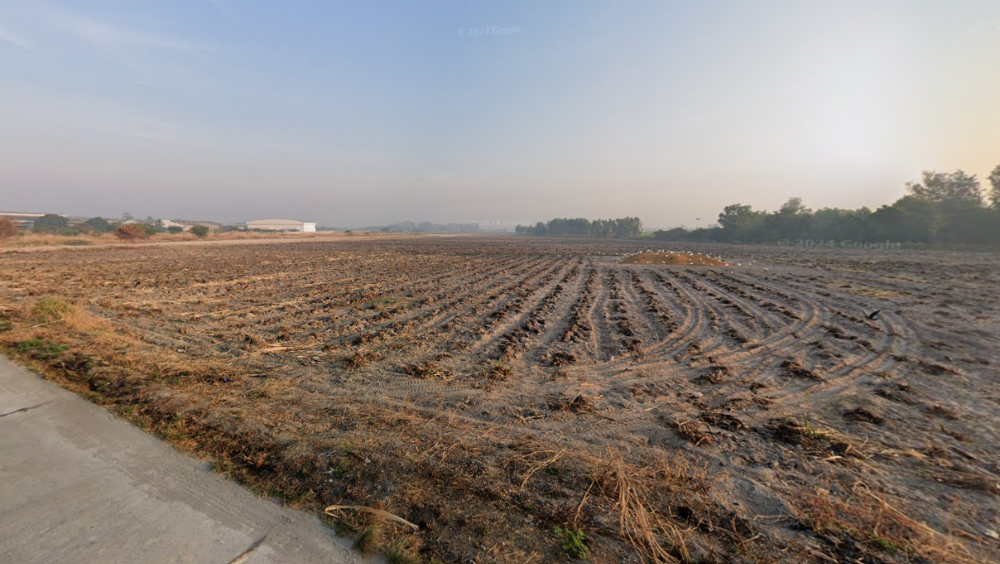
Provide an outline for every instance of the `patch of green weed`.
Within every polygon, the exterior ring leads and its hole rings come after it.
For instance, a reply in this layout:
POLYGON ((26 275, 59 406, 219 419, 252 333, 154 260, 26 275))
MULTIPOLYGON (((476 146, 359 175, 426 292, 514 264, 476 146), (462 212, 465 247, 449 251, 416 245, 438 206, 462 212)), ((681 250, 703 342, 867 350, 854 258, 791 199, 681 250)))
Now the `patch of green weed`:
POLYGON ((560 547, 566 554, 574 558, 581 559, 585 559, 589 554, 589 549, 586 544, 586 540, 584 532, 579 527, 567 528, 556 526, 555 531, 560 540, 560 547))

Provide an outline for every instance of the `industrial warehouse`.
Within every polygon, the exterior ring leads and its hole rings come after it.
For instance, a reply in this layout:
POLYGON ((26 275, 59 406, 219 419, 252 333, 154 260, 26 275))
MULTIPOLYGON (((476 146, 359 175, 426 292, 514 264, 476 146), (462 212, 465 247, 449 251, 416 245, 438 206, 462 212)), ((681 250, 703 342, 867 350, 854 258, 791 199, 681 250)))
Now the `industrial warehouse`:
POLYGON ((246 225, 249 230, 292 232, 316 232, 316 223, 311 223, 294 220, 282 219, 265 219, 263 220, 248 221, 246 225))

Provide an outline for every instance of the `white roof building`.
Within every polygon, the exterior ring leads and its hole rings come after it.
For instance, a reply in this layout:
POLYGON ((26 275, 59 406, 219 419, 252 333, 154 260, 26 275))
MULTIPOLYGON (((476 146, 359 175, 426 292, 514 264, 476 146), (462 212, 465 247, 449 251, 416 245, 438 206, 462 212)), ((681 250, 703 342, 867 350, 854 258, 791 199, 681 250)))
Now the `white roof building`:
POLYGON ((219 230, 223 228, 222 224, 217 222, 205 221, 175 220, 169 220, 165 219, 160 221, 164 228, 176 227, 180 227, 185 231, 189 231, 193 227, 197 225, 202 225, 212 230, 219 230))
POLYGON ((277 231, 296 232, 316 232, 316 223, 309 223, 300 221, 283 219, 265 219, 263 220, 256 220, 247 222, 247 228, 251 230, 277 231))

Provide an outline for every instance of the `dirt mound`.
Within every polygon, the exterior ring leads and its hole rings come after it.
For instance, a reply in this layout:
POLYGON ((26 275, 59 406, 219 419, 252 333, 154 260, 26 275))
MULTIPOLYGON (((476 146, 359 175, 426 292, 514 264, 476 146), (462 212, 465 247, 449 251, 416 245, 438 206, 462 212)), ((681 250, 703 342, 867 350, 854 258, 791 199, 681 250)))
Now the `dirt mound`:
POLYGON ((645 252, 628 256, 619 261, 624 264, 661 265, 686 266, 729 266, 726 262, 716 258, 704 255, 698 254, 663 252, 645 252))

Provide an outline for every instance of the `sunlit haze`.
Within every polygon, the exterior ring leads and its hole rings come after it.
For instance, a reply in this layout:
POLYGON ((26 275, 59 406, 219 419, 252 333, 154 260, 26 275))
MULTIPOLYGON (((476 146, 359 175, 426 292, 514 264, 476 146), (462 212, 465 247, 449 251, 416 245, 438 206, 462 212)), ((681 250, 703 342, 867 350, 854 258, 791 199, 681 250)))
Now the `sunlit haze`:
POLYGON ((1000 160, 1000 3, 995 0, 931 1, 583 2, 283 2, 99 0, 85 3, 17 1, 0 3, 0 209, 118 217, 124 212, 145 216, 239 222, 267 217, 288 217, 333 226, 380 225, 403 220, 446 222, 546 220, 555 217, 640 217, 647 227, 706 226, 725 205, 739 202, 772 211, 793 195, 812 208, 889 205, 922 170, 964 170, 983 179, 1000 160))

